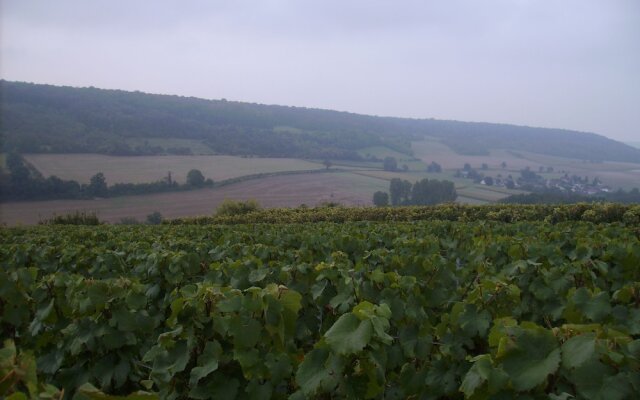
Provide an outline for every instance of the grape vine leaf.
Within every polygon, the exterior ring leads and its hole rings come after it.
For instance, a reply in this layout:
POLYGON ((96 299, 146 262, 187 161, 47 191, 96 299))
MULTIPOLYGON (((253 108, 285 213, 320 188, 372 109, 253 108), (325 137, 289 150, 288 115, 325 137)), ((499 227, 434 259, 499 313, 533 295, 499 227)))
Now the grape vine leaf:
POLYGON ((339 354, 351 354, 359 352, 368 344, 371 339, 373 331, 373 327, 370 320, 361 320, 352 313, 348 313, 341 316, 325 334, 326 342, 333 350, 339 354))
POLYGON ((560 349, 552 332, 530 323, 523 323, 520 327, 510 329, 514 339, 514 345, 506 348, 499 356, 503 369, 509 376, 515 389, 519 391, 527 391, 543 383, 548 375, 556 372, 560 363, 561 355, 560 349))

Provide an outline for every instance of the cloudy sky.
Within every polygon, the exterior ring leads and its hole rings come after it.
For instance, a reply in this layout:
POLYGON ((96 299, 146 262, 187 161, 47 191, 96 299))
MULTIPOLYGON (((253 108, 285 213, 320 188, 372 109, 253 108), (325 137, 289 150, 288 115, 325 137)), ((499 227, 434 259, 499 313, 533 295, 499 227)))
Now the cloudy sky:
POLYGON ((574 129, 599 133, 619 140, 640 141, 640 0, 387 0, 230 0, 226 1, 58 0, 0 0, 0 74, 3 79, 76 86, 89 86, 242 101, 335 109, 367 114, 512 123, 524 125, 574 129))

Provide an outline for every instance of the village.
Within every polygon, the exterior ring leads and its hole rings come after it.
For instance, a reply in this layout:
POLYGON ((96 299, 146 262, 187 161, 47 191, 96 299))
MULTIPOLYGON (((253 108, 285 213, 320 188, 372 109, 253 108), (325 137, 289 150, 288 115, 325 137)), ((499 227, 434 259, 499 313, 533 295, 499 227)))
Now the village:
MULTIPOLYGON (((559 172, 565 174, 560 177, 550 178, 543 177, 540 173, 545 173, 550 174, 554 172, 553 167, 540 167, 537 173, 532 170, 528 167, 520 171, 520 175, 514 178, 511 174, 505 176, 499 172, 495 177, 487 176, 466 164, 462 170, 457 170, 454 176, 473 180, 476 183, 489 186, 505 187, 511 189, 518 189, 535 192, 554 190, 566 193, 570 193, 588 196, 592 196, 605 193, 609 193, 613 190, 597 178, 589 179, 588 176, 569 175, 566 171, 559 172)), ((488 169, 484 163, 482 170, 488 169)))

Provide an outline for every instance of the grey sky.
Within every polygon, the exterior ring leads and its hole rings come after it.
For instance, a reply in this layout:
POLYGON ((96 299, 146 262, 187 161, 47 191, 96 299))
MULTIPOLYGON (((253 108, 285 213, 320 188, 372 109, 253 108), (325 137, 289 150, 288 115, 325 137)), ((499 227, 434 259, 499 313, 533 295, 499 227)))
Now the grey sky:
POLYGON ((497 122, 574 129, 599 133, 620 140, 640 140, 640 0, 467 0, 417 1, 337 0, 171 1, 99 0, 1 0, 1 25, 0 72, 3 79, 76 86, 91 86, 253 102, 336 109, 368 114, 497 122))

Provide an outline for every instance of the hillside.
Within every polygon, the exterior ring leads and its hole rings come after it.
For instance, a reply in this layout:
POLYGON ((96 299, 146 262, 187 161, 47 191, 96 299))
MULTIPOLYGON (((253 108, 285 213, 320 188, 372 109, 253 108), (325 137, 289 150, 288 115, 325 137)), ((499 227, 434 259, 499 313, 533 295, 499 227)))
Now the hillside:
POLYGON ((485 154, 492 148, 526 151, 555 156, 597 161, 640 162, 640 150, 596 134, 565 130, 527 127, 502 124, 380 117, 325 110, 227 101, 89 88, 75 88, 4 81, 0 83, 2 117, 0 127, 3 151, 14 150, 26 153, 72 153, 85 152, 120 155, 165 154, 189 154, 191 142, 218 154, 305 158, 362 159, 357 150, 365 147, 382 145, 403 153, 411 153, 411 142, 426 136, 440 140, 460 154, 485 154), (179 143, 170 146, 162 143, 179 143))

